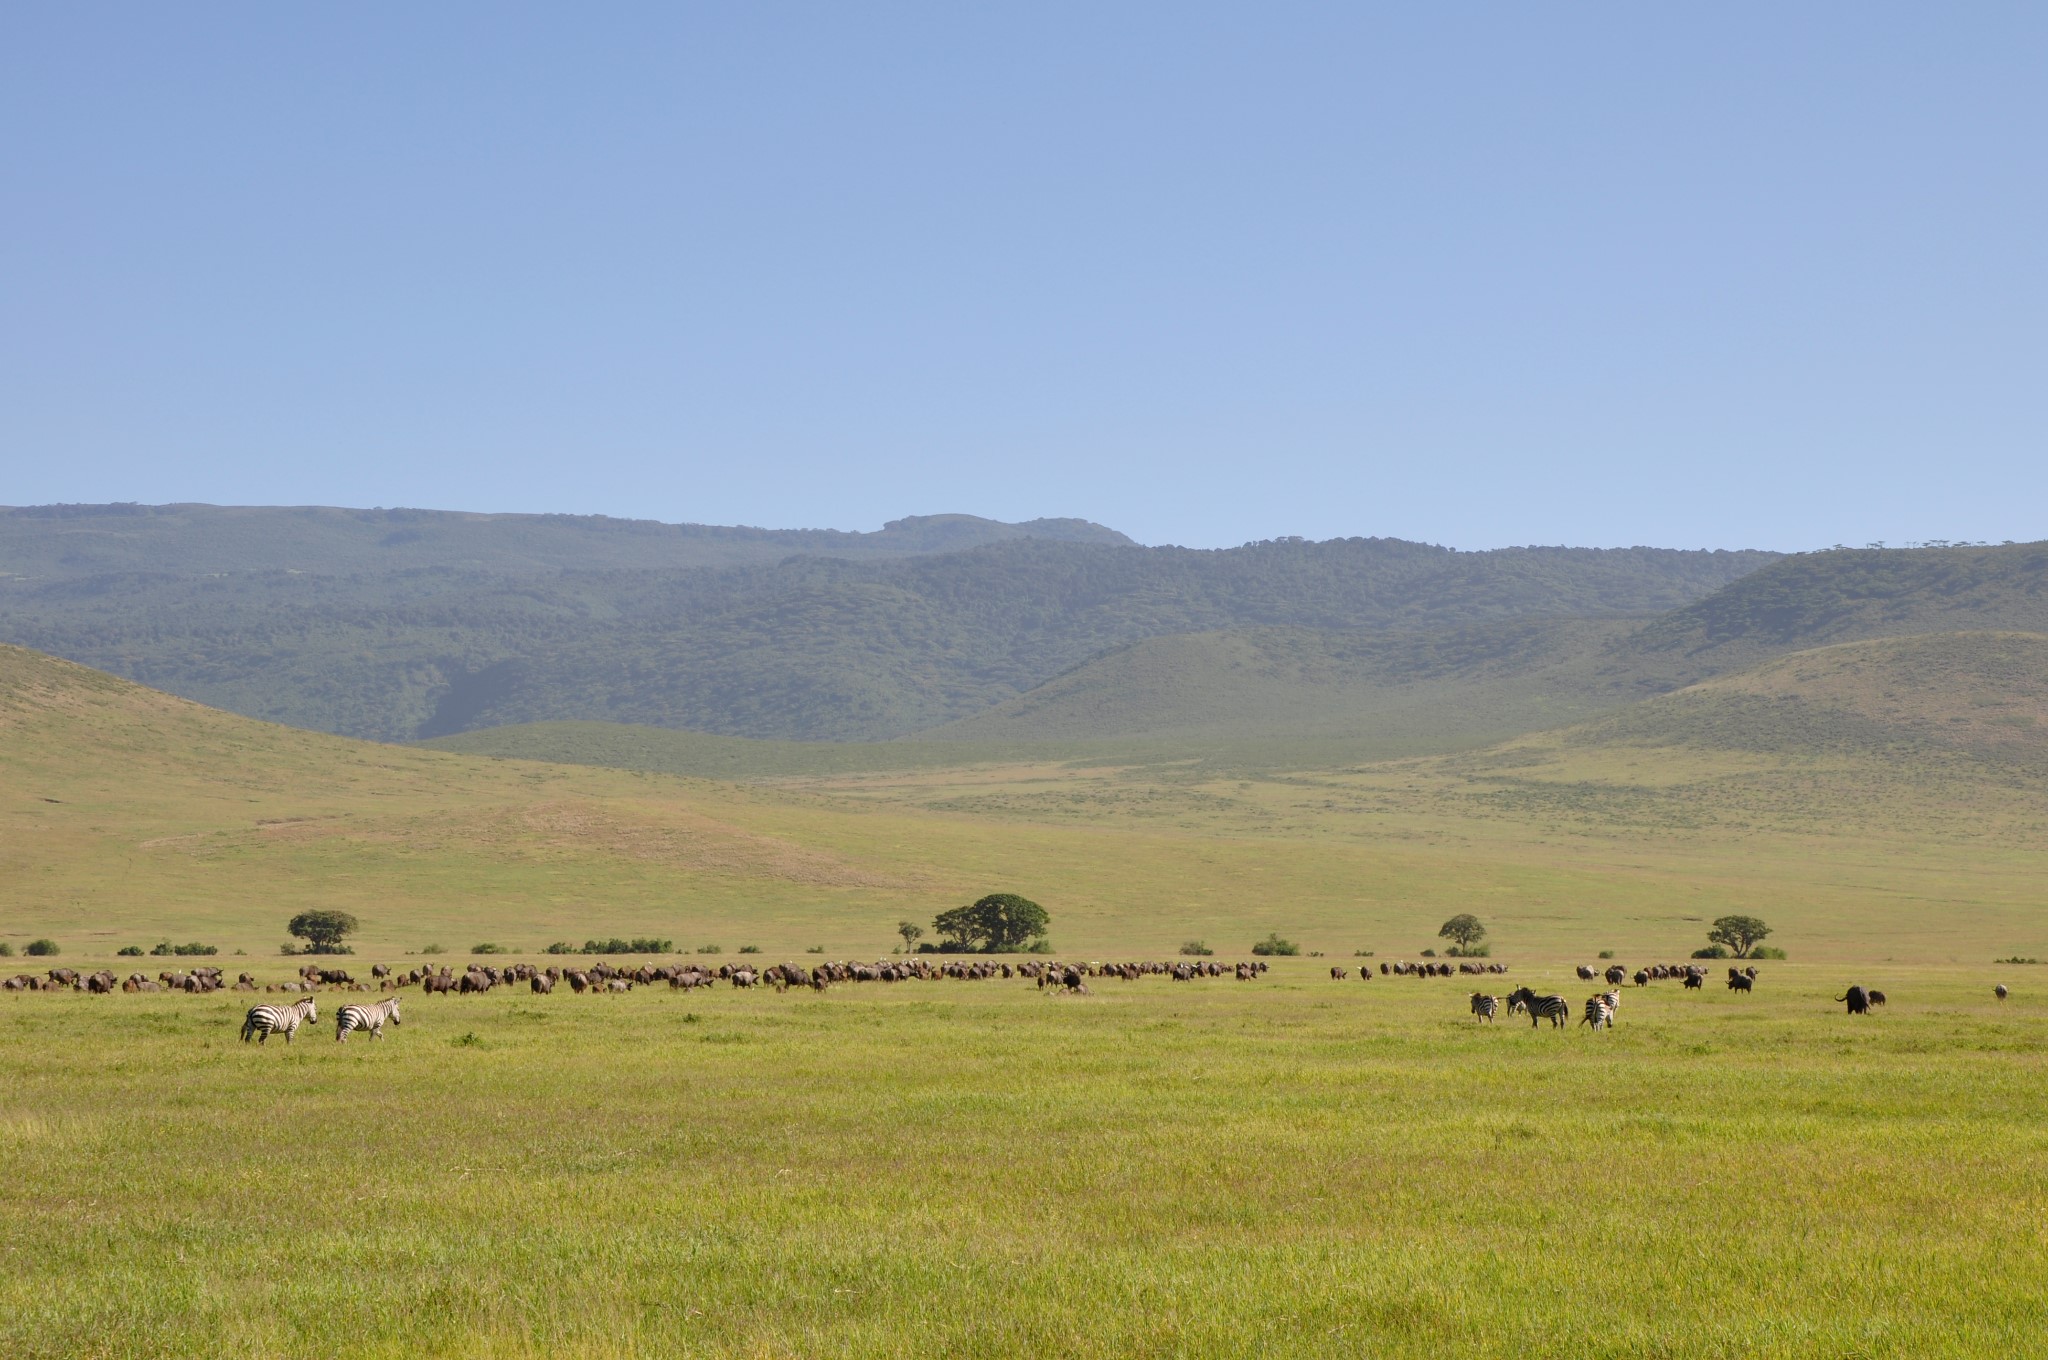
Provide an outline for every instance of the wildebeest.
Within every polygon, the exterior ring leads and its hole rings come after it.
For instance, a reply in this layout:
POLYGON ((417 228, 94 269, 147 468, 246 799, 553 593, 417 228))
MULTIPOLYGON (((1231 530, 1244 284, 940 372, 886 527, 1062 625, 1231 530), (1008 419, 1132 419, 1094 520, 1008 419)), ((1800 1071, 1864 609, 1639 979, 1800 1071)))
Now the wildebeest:
POLYGON ((2009 990, 2004 983, 1995 984, 1994 993, 1997 999, 2002 1001, 2008 998, 2009 994, 2009 990))
POLYGON ((1727 984, 1728 989, 1746 993, 1752 991, 1754 979, 1750 975, 1731 969, 1727 984))
POLYGON ((1333 980, 1344 980, 1348 975, 1348 970, 1341 966, 1332 966, 1330 969, 1330 975, 1333 980))
POLYGON ((1847 1014, 1860 1015, 1868 1014, 1871 1003, 1866 989, 1859 985, 1851 985, 1844 996, 1837 997, 1835 1000, 1846 1003, 1847 1014))

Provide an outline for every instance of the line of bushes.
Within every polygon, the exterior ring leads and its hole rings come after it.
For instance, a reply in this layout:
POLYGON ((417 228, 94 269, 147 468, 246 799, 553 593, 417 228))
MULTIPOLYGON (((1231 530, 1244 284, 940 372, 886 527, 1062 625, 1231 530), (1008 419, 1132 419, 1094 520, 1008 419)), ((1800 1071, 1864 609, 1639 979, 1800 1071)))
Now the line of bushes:
POLYGON ((674 940, 650 937, 612 937, 608 939, 588 939, 580 946, 568 941, 558 941, 547 946, 543 952, 554 955, 587 954, 665 954, 674 952, 674 940))

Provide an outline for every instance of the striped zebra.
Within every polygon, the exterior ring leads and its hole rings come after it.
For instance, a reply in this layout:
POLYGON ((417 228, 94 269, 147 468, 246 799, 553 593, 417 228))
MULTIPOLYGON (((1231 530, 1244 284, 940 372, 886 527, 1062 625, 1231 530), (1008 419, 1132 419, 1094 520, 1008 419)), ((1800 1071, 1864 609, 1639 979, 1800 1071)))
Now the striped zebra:
POLYGON ((1475 992, 1470 995, 1470 1010, 1480 1021, 1489 1022, 1495 1020, 1499 1007, 1499 999, 1493 996, 1475 992))
POLYGON ((358 1029, 367 1030, 373 1040, 381 1039, 383 1026, 387 1018, 394 1026, 403 1022, 399 1011, 400 997, 394 995, 375 1003, 343 1005, 337 1015, 336 1042, 343 1042, 350 1031, 358 1029))
POLYGON ((1562 996, 1553 994, 1538 997, 1531 988, 1524 987, 1509 996, 1510 1011, 1517 1009, 1525 1010, 1531 1017, 1532 1028, 1537 1027, 1542 1019, 1551 1019, 1554 1028, 1562 1028, 1568 1020, 1571 1010, 1569 1002, 1562 996))
POLYGON ((1618 992, 1609 992, 1589 997, 1585 1003, 1581 1025, 1590 1025, 1596 1030, 1603 1027, 1612 1028, 1619 997, 1618 992))
POLYGON ((252 1035, 258 1036, 259 1045, 265 1043, 271 1032, 282 1032, 288 1045, 302 1023, 318 1021, 315 999, 310 996, 288 1005, 257 1005, 248 1010, 241 1033, 242 1042, 247 1042, 252 1035))

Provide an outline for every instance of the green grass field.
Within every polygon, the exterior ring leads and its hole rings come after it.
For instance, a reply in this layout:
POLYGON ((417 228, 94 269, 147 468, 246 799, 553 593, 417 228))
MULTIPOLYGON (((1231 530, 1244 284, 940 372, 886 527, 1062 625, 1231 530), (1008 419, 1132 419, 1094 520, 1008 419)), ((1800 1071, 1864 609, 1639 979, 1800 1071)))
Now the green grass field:
MULTIPOLYGON (((9 1223, 0 1278, 0 1351, 15 1357, 174 1355, 836 1355, 1965 1356, 2036 1353, 2048 1271, 2048 972, 2008 967, 2017 996, 1995 1003, 1985 969, 1766 967, 1757 995, 1628 989, 1615 1032, 1475 1024, 1460 980, 1329 981, 1319 961, 1291 960, 1260 983, 1101 980, 1089 998, 1054 998, 1022 982, 869 984, 810 992, 409 998, 404 1024, 382 1042, 333 1043, 330 1011, 290 1049, 235 1041, 243 996, 0 996, 0 1208, 9 1223), (1887 1011, 1853 1021, 1828 999, 1852 976, 1890 991, 1887 1011)), ((1528 979, 1579 999, 1590 986, 1536 969, 1528 979)))
POLYGON ((285 919, 316 905, 363 917, 355 968, 491 941, 528 955, 551 940, 649 934, 774 960, 883 955, 897 924, 1006 888, 1043 902, 1065 958, 1162 958, 1193 937, 1232 960, 1270 930, 1329 956, 1279 961, 1263 982, 1100 981, 1089 998, 1051 998, 1024 982, 869 984, 813 993, 418 996, 385 1042, 332 1043, 333 993, 297 1045, 237 1043, 243 996, 0 993, 0 1355, 1251 1355, 1892 1356, 2033 1354, 2048 1285, 2048 970, 1991 961, 2048 954, 2048 801, 2029 641, 1840 648, 1489 750, 1372 763, 1226 769, 1210 759, 1019 758, 950 766, 817 763, 740 783, 365 744, 238 719, 19 650, 0 648, 0 942, 57 938, 62 956, 0 960, 0 975, 59 965, 152 973, 190 961, 113 955, 163 938, 219 944, 213 963, 278 981, 285 919), (1462 980, 1330 981, 1328 966, 1415 957, 1455 911, 1480 914, 1509 978, 1584 999, 1568 966, 1611 948, 1625 964, 1683 959, 1720 913, 1763 915, 1789 953, 1752 995, 1629 989, 1614 1033, 1476 1026, 1462 980), (1854 1021, 1830 1000, 1852 981, 1885 988, 1890 1007, 1854 1021), (1925 672, 1927 701, 1900 705, 1895 677, 1925 672))

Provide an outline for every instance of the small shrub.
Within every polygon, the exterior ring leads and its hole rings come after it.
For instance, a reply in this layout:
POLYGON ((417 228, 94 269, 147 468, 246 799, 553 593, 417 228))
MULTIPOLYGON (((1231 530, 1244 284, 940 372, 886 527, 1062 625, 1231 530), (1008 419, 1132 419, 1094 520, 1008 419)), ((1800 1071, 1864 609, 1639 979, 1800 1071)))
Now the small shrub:
POLYGON ((1295 942, 1283 938, 1273 931, 1265 939, 1255 942, 1250 949, 1255 956, 1295 956, 1301 953, 1300 946, 1295 942))
POLYGON ((1053 953, 1053 947, 1046 936, 1038 936, 1029 941, 1025 947, 1025 952, 1035 955, 1049 955, 1053 953))
POLYGON ((11 943, 0 940, 0 957, 13 957, 15 952, 11 943))
POLYGON ((2014 956, 1993 960, 1998 964, 2027 965, 2039 965, 2040 959, 2032 957, 2014 956))
POLYGON ((470 1047, 480 1047, 483 1042, 472 1030, 450 1041, 453 1046, 470 1047))
POLYGON ((1432 948, 1426 948, 1421 951, 1421 956, 1427 958, 1433 958, 1437 957, 1436 951, 1432 948))
POLYGON ((150 950, 150 954, 156 956, 204 956, 213 955, 219 952, 217 947, 194 942, 182 945, 174 945, 165 939, 150 950))
POLYGON ((506 947, 495 943, 487 942, 473 945, 469 951, 474 955, 491 955, 502 954, 510 952, 506 947))
POLYGON ((1370 958, 1375 956, 1376 951, 1369 949, 1354 950, 1353 957, 1358 958, 1370 958))
POLYGON ((606 939, 587 939, 579 952, 586 954, 665 954, 673 951, 673 940, 648 937, 613 937, 606 939))
POLYGON ((546 946, 543 952, 550 955, 568 955, 580 952, 579 946, 567 941, 556 941, 546 946))
POLYGON ((1602 960, 1612 960, 1615 956, 1615 951, 1610 949, 1605 949, 1598 952, 1597 957, 1602 960))
POLYGON ((1311 950, 1309 953, 1309 957, 1316 958, 1324 957, 1324 952, 1319 950, 1311 950))
POLYGON ((1748 956, 1753 959, 1776 960, 1785 960, 1788 956, 1786 951, 1780 947, 1761 945, 1754 947, 1748 956))
POLYGON ((738 951, 741 954, 760 954, 762 951, 758 945, 742 945, 738 951))
POLYGON ((715 955, 723 953, 722 947, 716 944, 708 944, 699 947, 696 951, 699 955, 715 955))
POLYGON ((1215 952, 1204 941, 1196 939, 1183 942, 1179 948, 1179 953, 1184 956, 1212 956, 1215 952))
POLYGON ((25 948, 25 953, 30 956, 40 957, 55 956, 61 953, 59 945, 53 940, 46 938, 39 938, 29 943, 25 948))
POLYGON ((1695 959, 1725 959, 1732 956, 1724 946, 1716 944, 1697 949, 1690 956, 1695 959))
POLYGON ((435 942, 424 947, 419 952, 423 955, 439 955, 446 952, 444 946, 435 942))
POLYGON ((808 954, 821 955, 825 953, 825 949, 822 945, 808 947, 805 952, 808 954))
POLYGON ((1482 944, 1467 946, 1451 946, 1444 951, 1447 957, 1462 958, 1487 958, 1492 956, 1491 944, 1482 944))
MULTIPOLYGON (((146 953, 140 945, 130 945, 123 947, 117 951, 117 956, 128 957, 140 957, 146 953)), ((11 953, 11 948, 7 952, 11 953)))

